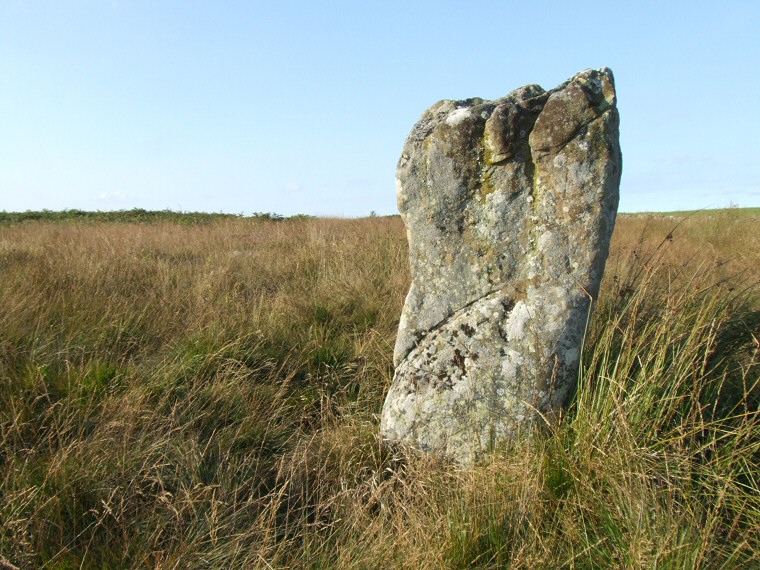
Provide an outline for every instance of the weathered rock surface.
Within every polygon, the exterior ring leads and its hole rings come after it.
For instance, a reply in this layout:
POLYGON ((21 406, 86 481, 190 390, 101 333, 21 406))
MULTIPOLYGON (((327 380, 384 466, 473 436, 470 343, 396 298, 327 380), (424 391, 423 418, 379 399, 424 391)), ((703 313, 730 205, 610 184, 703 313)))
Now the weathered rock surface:
POLYGON ((397 170, 398 204, 408 232, 412 282, 402 313, 394 355, 395 376, 382 412, 381 431, 384 438, 442 454, 466 464, 527 424, 564 406, 575 389, 581 347, 592 298, 598 293, 616 215, 622 162, 618 139, 618 116, 612 71, 604 69, 583 71, 550 92, 534 84, 523 87, 498 100, 440 101, 425 112, 408 137, 397 170))

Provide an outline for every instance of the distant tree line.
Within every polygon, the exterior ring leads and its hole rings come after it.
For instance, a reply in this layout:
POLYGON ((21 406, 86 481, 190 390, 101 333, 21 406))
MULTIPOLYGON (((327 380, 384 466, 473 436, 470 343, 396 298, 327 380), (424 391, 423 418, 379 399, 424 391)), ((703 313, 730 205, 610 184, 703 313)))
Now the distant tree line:
POLYGON ((170 222, 184 224, 200 224, 227 219, 257 219, 271 221, 280 221, 286 219, 307 219, 313 217, 301 214, 287 218, 279 214, 267 212, 255 212, 248 216, 242 214, 191 212, 180 212, 168 210, 148 210, 136 208, 128 210, 106 211, 89 211, 74 209, 55 211, 44 209, 40 211, 10 212, 0 211, 0 226, 32 221, 79 221, 141 223, 170 222))

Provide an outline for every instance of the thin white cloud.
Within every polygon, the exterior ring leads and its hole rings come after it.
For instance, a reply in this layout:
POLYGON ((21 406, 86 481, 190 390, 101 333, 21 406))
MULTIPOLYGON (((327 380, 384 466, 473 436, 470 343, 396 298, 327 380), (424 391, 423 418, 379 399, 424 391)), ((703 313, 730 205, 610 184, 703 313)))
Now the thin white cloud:
POLYGON ((280 191, 284 193, 289 194, 303 191, 303 184, 300 182, 291 182, 280 187, 280 191))
POLYGON ((100 202, 107 202, 120 201, 124 199, 125 195, 123 191, 119 190, 112 193, 108 193, 103 191, 92 197, 93 200, 100 202))

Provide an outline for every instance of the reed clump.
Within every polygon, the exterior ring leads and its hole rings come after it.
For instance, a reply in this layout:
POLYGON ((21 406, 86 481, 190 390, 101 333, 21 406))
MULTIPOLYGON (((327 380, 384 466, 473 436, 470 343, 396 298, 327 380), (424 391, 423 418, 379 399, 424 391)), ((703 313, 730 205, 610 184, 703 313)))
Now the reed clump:
POLYGON ((760 276, 759 214, 730 209, 681 217, 621 216, 615 233, 607 272, 585 343, 577 396, 563 415, 467 469, 384 446, 377 438, 379 410, 392 377, 392 346, 409 278, 404 230, 399 218, 319 219, 218 218, 200 223, 151 218, 146 221, 15 219, 0 227, 0 555, 19 568, 655 568, 753 568, 760 565, 760 300, 755 285, 760 276))

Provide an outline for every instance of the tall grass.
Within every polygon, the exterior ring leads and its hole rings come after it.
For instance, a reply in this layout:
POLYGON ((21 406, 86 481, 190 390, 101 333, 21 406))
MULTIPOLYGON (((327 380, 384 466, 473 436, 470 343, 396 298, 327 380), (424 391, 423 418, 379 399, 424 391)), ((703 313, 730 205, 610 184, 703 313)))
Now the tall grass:
POLYGON ((385 447, 377 438, 379 409, 392 376, 392 346, 408 279, 405 233, 399 219, 309 220, 222 219, 199 225, 31 221, 0 228, 0 555, 21 568, 752 568, 760 565, 760 430, 759 419, 760 302, 752 285, 760 276, 760 238, 756 237, 757 217, 734 212, 696 214, 683 221, 653 217, 620 219, 606 277, 587 336, 577 395, 563 416, 500 449, 475 468, 462 469, 434 458, 385 447))

